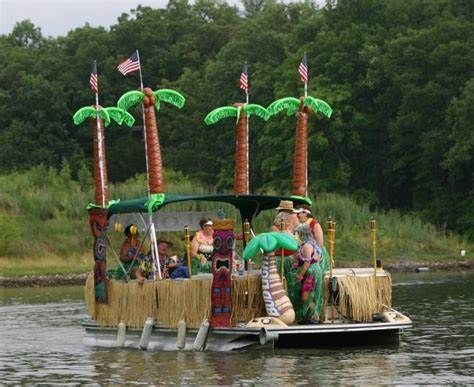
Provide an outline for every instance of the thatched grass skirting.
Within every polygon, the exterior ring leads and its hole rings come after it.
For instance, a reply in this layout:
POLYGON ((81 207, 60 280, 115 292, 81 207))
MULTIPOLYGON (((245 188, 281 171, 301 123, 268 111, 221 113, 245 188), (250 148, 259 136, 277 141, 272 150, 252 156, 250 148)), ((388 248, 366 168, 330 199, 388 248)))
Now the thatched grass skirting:
MULTIPOLYGON (((93 276, 91 273, 86 280, 85 294, 89 315, 102 326, 115 327, 121 320, 130 328, 142 328, 147 317, 152 316, 160 326, 172 328, 176 328, 179 320, 184 319, 188 328, 198 328, 203 320, 210 317, 211 301, 211 290, 212 278, 194 278, 190 280, 172 280, 146 281, 141 287, 134 281, 127 282, 112 280, 107 282, 108 304, 95 303, 94 294, 93 276)), ((247 322, 254 317, 266 315, 261 289, 261 278, 259 274, 234 278, 232 282, 232 325, 242 322, 247 322)))
MULTIPOLYGON (((188 328, 198 328, 203 320, 210 317, 212 280, 210 276, 203 278, 195 277, 191 280, 172 280, 146 281, 141 287, 134 281, 127 282, 111 280, 107 283, 108 304, 99 304, 95 302, 94 295, 93 275, 89 274, 86 282, 85 293, 89 315, 102 326, 115 327, 121 320, 130 328, 142 328, 147 317, 152 316, 160 327, 176 328, 179 320, 184 319, 188 328)), ((384 310, 383 305, 391 306, 392 286, 390 274, 382 270, 378 270, 376 279, 373 275, 373 269, 335 269, 334 274, 337 278, 339 291, 337 311, 342 317, 355 321, 366 322, 372 321, 373 314, 384 310)), ((253 274, 249 276, 237 277, 232 280, 232 308, 231 322, 234 326, 242 322, 246 323, 253 318, 266 315, 262 291, 260 274, 253 274)), ((324 306, 328 305, 328 288, 329 278, 326 274, 325 283, 324 306)))
MULTIPOLYGON (((334 274, 337 278, 339 293, 337 305, 336 309, 341 316, 354 321, 363 322, 367 322, 372 321, 373 314, 384 310, 384 305, 391 306, 392 296, 392 283, 390 274, 382 270, 378 270, 376 278, 373 275, 373 269, 366 269, 359 272, 349 271, 345 273, 342 268, 338 274, 336 270, 334 274)), ((325 306, 327 306, 329 294, 327 290, 329 282, 329 277, 325 276, 325 306)))

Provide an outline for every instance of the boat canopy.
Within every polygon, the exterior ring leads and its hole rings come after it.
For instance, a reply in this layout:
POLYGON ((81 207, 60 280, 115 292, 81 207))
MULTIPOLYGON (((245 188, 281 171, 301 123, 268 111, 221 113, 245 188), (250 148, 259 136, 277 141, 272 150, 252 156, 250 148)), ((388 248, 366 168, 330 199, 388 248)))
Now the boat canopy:
MULTIPOLYGON (((154 213, 169 204, 173 203, 191 201, 203 201, 229 203, 238 209, 241 215, 242 219, 247 219, 250 221, 262 211, 277 208, 281 200, 287 200, 292 201, 294 205, 303 204, 311 204, 308 199, 301 197, 254 195, 234 195, 230 194, 226 195, 179 195, 167 194, 164 198, 163 202, 153 208, 154 213)), ((116 214, 131 213, 143 213, 148 211, 147 203, 149 199, 146 197, 128 200, 121 200, 111 204, 108 210, 109 216, 116 214)))

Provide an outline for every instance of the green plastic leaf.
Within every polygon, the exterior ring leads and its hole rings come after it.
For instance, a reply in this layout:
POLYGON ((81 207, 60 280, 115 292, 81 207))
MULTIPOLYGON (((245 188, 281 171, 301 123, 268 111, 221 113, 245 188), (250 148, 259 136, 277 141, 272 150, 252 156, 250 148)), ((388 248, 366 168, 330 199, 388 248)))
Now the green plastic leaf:
POLYGON ((280 232, 272 232, 269 234, 275 238, 277 242, 278 248, 282 248, 288 250, 296 251, 298 249, 298 245, 295 239, 290 235, 286 233, 280 232))
POLYGON ((259 245, 262 250, 266 253, 273 251, 277 248, 278 244, 278 240, 271 234, 273 233, 264 233, 260 235, 259 236, 260 241, 259 245))
POLYGON ((90 106, 85 106, 87 107, 83 107, 76 111, 74 115, 73 116, 73 121, 75 125, 79 125, 87 119, 94 118, 96 118, 96 110, 95 108, 90 106))
POLYGON ((119 99, 117 103, 118 107, 124 110, 128 110, 131 107, 137 105, 141 103, 144 97, 144 94, 140 91, 136 90, 132 90, 122 95, 119 99))
POLYGON ((110 200, 107 207, 110 208, 110 206, 118 204, 121 200, 122 199, 112 199, 114 200, 110 200))
POLYGON ((250 259, 256 256, 260 251, 259 240, 258 236, 249 241, 246 246, 243 253, 243 259, 246 260, 250 259))
POLYGON ((165 195, 164 193, 160 193, 158 194, 154 194, 150 195, 150 197, 145 203, 145 208, 146 206, 149 214, 150 214, 157 209, 162 205, 165 199, 165 195))
POLYGON ((223 107, 217 108, 213 110, 205 117, 204 122, 208 125, 214 124, 220 120, 224 118, 232 117, 236 117, 238 113, 238 109, 235 107, 230 106, 227 106, 223 107))
POLYGON ((123 123, 129 127, 132 127, 135 122, 135 118, 129 113, 126 111, 124 111, 123 122, 123 123))
POLYGON ((266 121, 270 118, 270 114, 267 109, 266 109, 260 105, 256 104, 247 104, 249 105, 245 105, 244 110, 248 116, 255 115, 265 120, 266 121))
POLYGON ((312 200, 308 197, 304 197, 296 195, 291 195, 291 198, 303 200, 308 206, 312 206, 312 200))
POLYGON ((135 120, 131 114, 124 110, 120 108, 114 107, 106 107, 108 108, 104 108, 104 109, 109 115, 111 119, 112 119, 120 125, 124 122, 127 126, 131 127, 135 121, 135 120))
POLYGON ((331 107, 324 101, 310 96, 306 96, 304 100, 304 104, 309 107, 315 112, 320 112, 327 117, 330 118, 333 112, 331 107))
POLYGON ((175 106, 176 107, 181 108, 184 106, 185 102, 185 97, 177 91, 169 89, 161 89, 159 90, 154 92, 154 94, 157 100, 166 102, 171 104, 175 106))
POLYGON ((157 97, 156 99, 155 108, 158 112, 160 110, 161 104, 159 99, 157 97))
POLYGON ((287 115, 291 115, 295 114, 298 110, 300 105, 300 101, 296 98, 292 97, 285 97, 287 98, 278 99, 268 106, 267 111, 269 112, 270 116, 275 115, 284 110, 287 110, 287 115))
POLYGON ((103 109, 108 113, 110 118, 120 125, 122 124, 123 118, 123 114, 124 110, 116 107, 108 107, 103 109))
POLYGON ((99 109, 98 113, 99 117, 103 119, 105 127, 107 127, 110 123, 110 117, 107 111, 103 108, 99 108, 99 109))
POLYGON ((280 248, 282 248, 293 251, 297 250, 298 246, 297 242, 293 237, 286 233, 278 232, 272 232, 268 233, 263 233, 258 235, 249 242, 244 250, 243 255, 244 261, 253 258, 261 249, 264 253, 268 253, 280 248))

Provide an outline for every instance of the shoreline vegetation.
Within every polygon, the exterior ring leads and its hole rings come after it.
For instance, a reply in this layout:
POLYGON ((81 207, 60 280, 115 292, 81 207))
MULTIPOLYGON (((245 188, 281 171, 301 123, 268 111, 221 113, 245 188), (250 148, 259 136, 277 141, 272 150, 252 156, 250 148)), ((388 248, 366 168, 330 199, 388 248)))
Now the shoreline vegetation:
MULTIPOLYGON (((93 196, 92 179, 86 168, 76 172, 74 179, 69 166, 65 161, 60 170, 39 165, 23 173, 14 172, 0 177, 0 286, 10 281, 32 285, 39 283, 68 283, 90 271, 93 265, 92 250, 92 237, 88 228, 86 205, 93 196)), ((336 232, 335 259, 336 267, 346 266, 371 266, 370 253, 371 249, 369 219, 373 216, 377 221, 377 256, 388 271, 413 271, 418 267, 428 267, 432 270, 468 270, 473 268, 474 262, 473 256, 474 244, 466 238, 455 234, 439 231, 431 224, 424 222, 414 215, 403 215, 394 210, 386 211, 370 208, 351 197, 335 194, 323 193, 313 198, 313 211, 325 230, 327 217, 330 216, 337 221, 336 232), (461 256, 461 250, 465 250, 465 255, 461 256)), ((212 189, 179 173, 166 171, 167 193, 194 194, 213 193, 212 189)), ((138 175, 122 183, 110 184, 111 199, 123 199, 146 196, 146 183, 144 175, 138 175)), ((165 210, 176 211, 210 210, 217 212, 224 210, 226 217, 237 217, 236 212, 231 205, 195 203, 183 203, 167 206, 165 210)), ((259 215, 253 226, 257 233, 267 230, 274 217, 274 211, 267 211, 259 215)), ((174 242, 174 253, 182 255, 184 251, 180 233, 164 233, 166 237, 174 242)), ((111 233, 111 239, 118 247, 122 237, 122 233, 111 233)), ((108 262, 110 269, 116 265, 113 254, 108 253, 108 262)), ((276 194, 276 192, 260 192, 264 194, 276 194)))
MULTIPOLYGON (((84 273, 74 274, 38 275, 30 275, 15 277, 0 277, 0 288, 38 287, 67 286, 80 285, 84 285, 89 272, 84 273)), ((388 264, 383 266, 384 269, 391 273, 435 272, 442 271, 454 271, 459 272, 474 271, 474 260, 462 260, 455 262, 403 262, 388 264)), ((350 267, 369 267, 365 262, 350 262, 350 267)), ((346 267, 345 261, 335 267, 346 267)))

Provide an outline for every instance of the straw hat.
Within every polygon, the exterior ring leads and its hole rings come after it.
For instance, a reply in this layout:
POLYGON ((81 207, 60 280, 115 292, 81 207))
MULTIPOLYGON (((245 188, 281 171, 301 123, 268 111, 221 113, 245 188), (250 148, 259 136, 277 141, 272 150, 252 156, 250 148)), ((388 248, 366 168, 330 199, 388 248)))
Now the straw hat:
POLYGON ((276 210, 281 211, 285 211, 294 212, 294 209, 293 202, 288 200, 281 200, 278 207, 276 207, 276 210))
POLYGON ((166 239, 162 238, 160 238, 161 239, 158 239, 157 243, 159 244, 161 243, 165 243, 169 245, 171 248, 173 245, 174 244, 170 241, 166 239))

